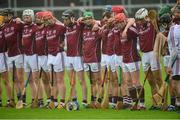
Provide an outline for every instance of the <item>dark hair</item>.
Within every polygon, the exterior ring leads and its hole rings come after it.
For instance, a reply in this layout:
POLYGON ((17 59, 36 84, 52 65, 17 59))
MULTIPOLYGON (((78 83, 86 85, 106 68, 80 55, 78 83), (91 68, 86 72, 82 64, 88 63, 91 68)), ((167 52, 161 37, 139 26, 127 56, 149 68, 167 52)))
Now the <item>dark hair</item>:
POLYGON ((170 14, 169 13, 165 13, 167 14, 162 15, 159 20, 160 23, 164 23, 169 24, 171 22, 171 18, 172 19, 170 14))
POLYGON ((11 9, 7 8, 2 11, 2 15, 6 16, 4 15, 10 15, 14 16, 14 11, 11 9))
POLYGON ((62 14, 63 17, 70 17, 68 18, 73 17, 75 16, 73 11, 71 10, 65 10, 62 14))
POLYGON ((102 18, 103 17, 104 18, 105 17, 110 18, 112 13, 108 11, 107 11, 103 12, 102 18))

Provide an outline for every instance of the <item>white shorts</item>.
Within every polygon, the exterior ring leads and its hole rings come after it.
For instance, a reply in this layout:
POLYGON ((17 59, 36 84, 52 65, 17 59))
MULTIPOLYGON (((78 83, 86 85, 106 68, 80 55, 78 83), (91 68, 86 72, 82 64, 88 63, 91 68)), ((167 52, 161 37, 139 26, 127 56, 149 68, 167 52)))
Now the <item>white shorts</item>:
POLYGON ((163 57, 163 62, 165 67, 167 67, 169 63, 170 57, 170 55, 167 55, 163 57))
POLYGON ((76 70, 74 71, 78 72, 83 70, 83 66, 82 57, 78 56, 73 57, 67 56, 66 55, 66 60, 65 58, 66 64, 65 65, 68 71, 69 70, 76 70))
POLYGON ((119 56, 115 55, 115 66, 117 67, 121 66, 119 67, 122 67, 122 64, 123 56, 119 56))
POLYGON ((140 70, 140 68, 141 62, 139 61, 137 62, 127 63, 123 63, 122 66, 123 72, 134 72, 140 70))
POLYGON ((7 61, 7 57, 5 53, 0 53, 0 73, 6 72, 8 70, 7 61))
POLYGON ((103 54, 102 53, 101 66, 103 67, 108 66, 106 67, 110 67, 111 71, 114 72, 116 71, 115 60, 115 55, 111 55, 111 56, 103 54))
POLYGON ((35 55, 24 55, 24 71, 26 72, 30 72, 30 69, 33 73, 34 72, 38 71, 38 58, 37 54, 33 54, 35 55))
POLYGON ((93 72, 99 72, 100 70, 100 63, 84 63, 84 71, 87 71, 85 72, 89 71, 89 66, 91 70, 93 72))
POLYGON ((47 65, 48 65, 50 72, 51 70, 51 65, 53 65, 54 71, 55 72, 60 72, 64 71, 65 67, 64 63, 65 57, 65 53, 64 52, 60 52, 55 56, 54 56, 50 54, 48 56, 48 60, 47 65))
POLYGON ((40 71, 41 67, 46 73, 47 71, 48 73, 49 69, 47 65, 48 57, 44 55, 42 56, 38 56, 38 67, 40 71))
POLYGON ((11 57, 8 57, 8 62, 7 60, 8 66, 8 68, 11 69, 13 68, 13 60, 15 63, 15 67, 18 68, 23 68, 23 55, 22 54, 20 55, 15 56, 11 57))
POLYGON ((173 76, 176 75, 180 75, 180 55, 176 60, 172 68, 173 76))
POLYGON ((151 67, 151 71, 159 70, 160 69, 160 65, 159 61, 158 61, 153 53, 153 51, 149 51, 151 52, 143 53, 142 58, 142 63, 143 69, 144 71, 148 71, 149 65, 151 67))

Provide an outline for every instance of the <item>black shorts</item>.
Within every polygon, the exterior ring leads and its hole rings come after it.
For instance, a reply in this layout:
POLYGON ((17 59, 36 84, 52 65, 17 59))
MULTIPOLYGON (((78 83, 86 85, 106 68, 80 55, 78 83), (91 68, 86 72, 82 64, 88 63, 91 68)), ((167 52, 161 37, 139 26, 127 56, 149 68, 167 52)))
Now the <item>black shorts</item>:
POLYGON ((176 75, 172 76, 172 79, 176 81, 180 81, 180 75, 176 75))

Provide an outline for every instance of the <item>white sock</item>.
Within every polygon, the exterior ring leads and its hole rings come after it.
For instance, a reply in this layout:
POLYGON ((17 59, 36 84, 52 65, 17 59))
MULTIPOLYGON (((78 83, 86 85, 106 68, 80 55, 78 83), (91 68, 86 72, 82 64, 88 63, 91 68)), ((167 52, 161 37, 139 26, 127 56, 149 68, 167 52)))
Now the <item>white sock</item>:
POLYGON ((47 99, 46 101, 47 103, 51 102, 51 99, 47 99))
POLYGON ((57 106, 58 106, 58 102, 54 102, 54 105, 57 106))
POLYGON ((178 101, 176 101, 176 105, 179 106, 180 106, 180 102, 178 101))
POLYGON ((140 102, 139 105, 139 106, 144 107, 145 105, 145 104, 140 102))

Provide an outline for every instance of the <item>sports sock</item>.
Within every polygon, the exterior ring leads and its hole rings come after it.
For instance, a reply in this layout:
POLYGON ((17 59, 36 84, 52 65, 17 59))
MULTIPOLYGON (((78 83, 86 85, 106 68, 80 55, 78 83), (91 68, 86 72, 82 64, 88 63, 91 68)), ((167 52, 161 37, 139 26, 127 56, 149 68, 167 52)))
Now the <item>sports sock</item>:
POLYGON ((39 106, 44 105, 43 99, 41 98, 42 99, 38 99, 38 102, 39 106))
POLYGON ((91 101, 95 101, 96 99, 96 97, 92 96, 91 97, 91 101))
POLYGON ((84 100, 81 102, 86 103, 87 103, 87 100, 84 100))
POLYGON ((46 102, 49 103, 51 100, 51 98, 47 98, 46 102))
POLYGON ((0 100, 0 107, 2 107, 2 100, 0 100))
POLYGON ((145 92, 143 87, 141 86, 140 86, 136 88, 138 93, 140 103, 143 104, 144 104, 145 100, 144 97, 145 99, 145 93, 144 95, 145 92), (141 91, 141 89, 142 89, 142 90, 141 91), (141 93, 140 94, 140 92, 141 92, 141 93))
POLYGON ((19 101, 21 97, 21 93, 17 93, 17 98, 19 101))
POLYGON ((54 98, 54 102, 57 102, 59 100, 55 99, 54 98))
POLYGON ((97 97, 94 97, 94 101, 96 101, 97 97))
POLYGON ((134 103, 137 99, 137 92, 135 87, 131 87, 130 89, 129 87, 129 92, 131 99, 132 97, 132 99, 134 103))
POLYGON ((174 95, 172 98, 171 96, 171 105, 175 106, 176 97, 175 99, 174 95))
POLYGON ((179 106, 180 106, 180 101, 179 100, 180 98, 178 96, 176 99, 176 105, 179 106))
POLYGON ((132 100, 129 96, 125 95, 127 96, 123 96, 123 104, 131 104, 132 100))
POLYGON ((109 98, 109 102, 112 103, 112 95, 110 93, 109 98))
POLYGON ((73 98, 72 101, 75 101, 73 102, 77 101, 77 98, 73 98))
POLYGON ((180 101, 178 101, 180 98, 178 98, 180 97, 176 98, 176 111, 180 112, 180 101))
POLYGON ((120 101, 123 102, 123 97, 119 96, 118 97, 117 101, 120 102, 120 101))
POLYGON ((54 104, 56 108, 58 105, 58 100, 56 99, 54 99, 54 104))
POLYGON ((118 96, 112 96, 112 103, 116 103, 115 104, 117 103, 118 96))
POLYGON ((23 103, 26 103, 26 94, 24 94, 23 97, 23 103))
POLYGON ((54 101, 54 96, 51 96, 51 101, 54 101))
POLYGON ((65 100, 64 99, 60 99, 61 104, 62 103, 65 103, 65 100))
POLYGON ((7 104, 11 103, 10 102, 10 100, 7 100, 7 104))
POLYGON ((41 98, 37 100, 40 102, 42 102, 44 100, 41 98))
POLYGON ((128 97, 128 101, 130 105, 133 103, 133 99, 129 96, 128 97))

